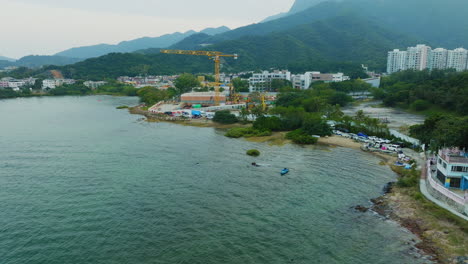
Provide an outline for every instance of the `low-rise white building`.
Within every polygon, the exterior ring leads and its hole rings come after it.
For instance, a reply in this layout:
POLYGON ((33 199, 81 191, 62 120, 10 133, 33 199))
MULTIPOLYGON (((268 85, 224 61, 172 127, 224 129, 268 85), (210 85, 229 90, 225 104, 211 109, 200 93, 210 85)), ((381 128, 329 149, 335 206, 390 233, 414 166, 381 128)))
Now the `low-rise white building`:
POLYGON ((10 77, 5 77, 0 80, 0 88, 7 88, 12 89, 16 91, 18 91, 22 88, 28 85, 34 85, 36 79, 34 78, 19 79, 15 79, 10 77))
POLYGON ((54 79, 46 79, 42 81, 42 88, 43 90, 50 89, 55 89, 56 87, 56 83, 54 79))
POLYGON ((13 89, 15 91, 19 91, 21 87, 25 86, 26 84, 26 82, 21 80, 13 80, 15 81, 10 81, 9 84, 9 88, 13 89))
POLYGON ((42 89, 45 90, 50 89, 54 89, 57 87, 64 85, 70 85, 75 84, 76 81, 73 79, 44 79, 42 83, 42 89))
POLYGON ((342 73, 331 73, 309 72, 305 72, 307 73, 297 75, 293 75, 292 79, 293 87, 297 89, 305 90, 310 88, 311 84, 315 82, 322 81, 327 83, 332 82, 341 82, 345 81, 350 80, 350 76, 346 76, 342 73))
POLYGON ((9 86, 9 81, 4 80, 0 80, 0 88, 8 88, 9 86))
POLYGON ((468 190, 468 154, 458 149, 444 149, 439 151, 437 158, 437 172, 436 176, 445 187, 450 188, 455 188, 463 190, 468 190))
POLYGON ((83 83, 85 84, 84 85, 89 88, 93 89, 97 89, 97 88, 106 84, 108 83, 104 81, 87 81, 83 83))
POLYGON ((284 70, 280 71, 276 71, 272 72, 264 71, 261 73, 254 73, 252 77, 249 78, 249 88, 250 92, 260 91, 261 92, 268 91, 272 92, 272 88, 271 85, 273 80, 284 80, 291 81, 291 72, 284 70))

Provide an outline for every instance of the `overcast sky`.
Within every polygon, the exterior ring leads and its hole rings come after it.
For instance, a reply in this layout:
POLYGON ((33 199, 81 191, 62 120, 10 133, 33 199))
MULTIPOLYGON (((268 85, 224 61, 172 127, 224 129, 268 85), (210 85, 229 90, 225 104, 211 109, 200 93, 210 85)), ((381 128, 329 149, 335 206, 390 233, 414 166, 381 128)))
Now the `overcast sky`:
POLYGON ((207 27, 218 27, 223 25, 234 28, 258 22, 268 16, 289 10, 295 0, 145 0, 0 0, 0 55, 16 58, 31 54, 50 55, 69 48, 74 47, 104 43, 115 44, 121 41, 147 36, 153 37, 178 31, 183 32, 192 29, 199 31, 207 27))

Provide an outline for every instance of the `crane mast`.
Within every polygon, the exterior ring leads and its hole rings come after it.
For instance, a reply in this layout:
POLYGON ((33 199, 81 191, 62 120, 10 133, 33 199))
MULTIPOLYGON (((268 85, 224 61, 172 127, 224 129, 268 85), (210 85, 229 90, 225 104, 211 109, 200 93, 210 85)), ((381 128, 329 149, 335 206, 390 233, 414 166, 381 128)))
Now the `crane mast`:
POLYGON ((235 59, 239 58, 237 54, 225 54, 221 52, 215 51, 205 51, 183 50, 175 50, 163 49, 159 52, 166 54, 190 55, 197 56, 207 56, 214 61, 215 65, 215 100, 215 105, 218 106, 220 101, 220 73, 221 57, 232 57, 235 59))

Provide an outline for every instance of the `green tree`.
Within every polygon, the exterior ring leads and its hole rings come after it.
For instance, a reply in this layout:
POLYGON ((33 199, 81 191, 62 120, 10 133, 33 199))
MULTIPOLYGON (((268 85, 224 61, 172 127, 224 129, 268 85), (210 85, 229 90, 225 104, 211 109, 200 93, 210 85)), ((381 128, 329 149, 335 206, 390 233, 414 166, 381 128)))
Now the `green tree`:
POLYGON ((39 79, 36 79, 33 86, 32 85, 32 89, 36 90, 40 90, 42 89, 42 85, 43 79, 41 78, 37 78, 39 79))
POLYGON ((292 88, 292 83, 290 81, 282 79, 273 79, 271 83, 271 90, 276 92, 280 90, 282 88, 286 88, 284 87, 290 88, 288 87, 292 88))
POLYGON ((200 86, 200 82, 198 81, 197 77, 191 74, 186 73, 181 75, 175 80, 174 84, 178 95, 188 92, 193 88, 198 87, 200 86))
POLYGON ((332 130, 330 126, 327 124, 326 120, 322 119, 320 115, 314 114, 307 114, 303 122, 302 130, 306 133, 310 135, 328 136, 332 134, 332 130))
POLYGON ((238 121, 237 117, 233 114, 231 114, 229 110, 224 110, 222 111, 217 111, 214 116, 213 121, 218 123, 225 124, 233 124, 238 122, 238 121))
POLYGON ((250 110, 251 114, 257 118, 264 116, 266 113, 266 111, 264 110, 262 105, 257 105, 255 106, 250 110))
POLYGON ((295 130, 286 134, 286 138, 293 141, 294 143, 302 145, 311 145, 317 143, 318 139, 308 134, 304 131, 302 129, 298 129, 296 130, 295 130))
POLYGON ((173 97, 175 95, 169 90, 161 90, 154 87, 145 87, 138 90, 137 94, 140 98, 140 101, 144 103, 149 106, 153 105, 161 101, 167 100, 173 97))
POLYGON ((420 99, 418 99, 411 104, 411 108, 417 111, 421 111, 426 110, 430 107, 430 103, 424 100, 420 99))
POLYGON ((247 122, 248 120, 248 116, 250 115, 250 111, 245 107, 241 109, 239 114, 240 116, 241 121, 243 122, 247 122))
POLYGON ((236 91, 237 92, 249 92, 249 84, 247 80, 243 80, 239 78, 235 78, 232 80, 232 84, 236 91))
POLYGON ((275 116, 271 117, 268 117, 262 116, 258 118, 257 118, 253 125, 253 129, 263 130, 278 131, 282 131, 283 129, 283 123, 281 119, 275 116))

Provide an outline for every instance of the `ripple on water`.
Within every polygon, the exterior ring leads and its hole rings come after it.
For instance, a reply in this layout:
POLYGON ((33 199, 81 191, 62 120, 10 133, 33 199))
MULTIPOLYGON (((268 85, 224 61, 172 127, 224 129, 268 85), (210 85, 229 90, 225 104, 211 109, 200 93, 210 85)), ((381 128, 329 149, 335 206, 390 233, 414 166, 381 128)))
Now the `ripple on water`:
POLYGON ((0 205, 0 264, 33 263, 204 263, 417 263, 405 253, 411 236, 395 225, 368 214, 355 213, 350 207, 367 203, 369 199, 379 195, 384 184, 394 179, 395 175, 386 167, 378 166, 378 159, 355 150, 343 149, 304 148, 288 145, 282 147, 225 138, 220 131, 209 128, 194 128, 161 123, 136 122, 138 117, 114 108, 120 105, 131 105, 137 102, 132 98, 92 97, 65 97, 1 101, 0 113, 15 113, 13 117, 0 114, 0 123, 7 128, 0 136, 0 205), (245 155, 245 151, 252 148, 258 148, 263 155, 255 159, 245 155), (289 175, 282 177, 278 173, 284 166, 292 169, 289 175), (257 169, 249 165, 253 161, 266 165, 257 169))

